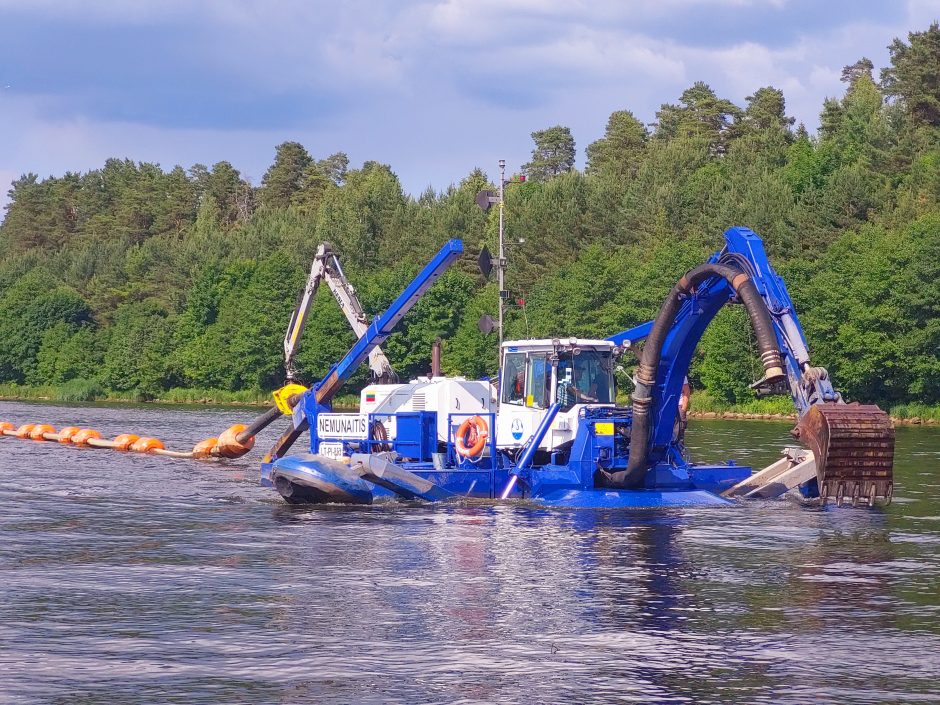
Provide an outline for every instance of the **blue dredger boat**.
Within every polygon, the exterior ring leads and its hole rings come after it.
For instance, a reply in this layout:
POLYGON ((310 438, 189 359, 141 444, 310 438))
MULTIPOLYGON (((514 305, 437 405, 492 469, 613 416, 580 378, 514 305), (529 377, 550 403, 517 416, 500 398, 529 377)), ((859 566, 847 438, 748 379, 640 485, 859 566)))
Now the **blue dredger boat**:
POLYGON ((770 266, 761 239, 748 228, 734 227, 724 232, 725 245, 704 264, 686 273, 670 292, 655 319, 603 339, 559 338, 503 342, 497 383, 431 374, 405 383, 396 382, 380 346, 411 307, 464 250, 460 240, 448 241, 386 311, 369 324, 330 247, 322 245, 284 340, 287 376, 293 376, 293 358, 318 282, 327 281, 360 338, 348 353, 310 388, 291 383, 275 395, 282 413, 289 414, 292 424, 262 461, 262 481, 291 503, 371 503, 392 498, 436 502, 459 498, 524 499, 547 507, 642 508, 728 505, 734 496, 772 497, 795 488, 808 498, 862 501, 870 505, 892 495, 893 430, 887 415, 877 407, 844 403, 824 368, 811 365, 805 336, 783 281, 770 266), (708 324, 725 304, 743 305, 751 322, 764 374, 753 386, 758 394, 790 394, 800 419, 794 432, 804 447, 788 449, 780 461, 758 473, 736 463, 698 464, 690 460, 683 441, 688 394, 687 374, 694 350, 708 324), (362 390, 358 413, 333 413, 330 402, 340 387, 368 357, 377 380, 362 390), (615 405, 615 372, 619 358, 641 346, 629 407, 615 405), (309 430, 309 452, 289 453, 294 441, 309 430))

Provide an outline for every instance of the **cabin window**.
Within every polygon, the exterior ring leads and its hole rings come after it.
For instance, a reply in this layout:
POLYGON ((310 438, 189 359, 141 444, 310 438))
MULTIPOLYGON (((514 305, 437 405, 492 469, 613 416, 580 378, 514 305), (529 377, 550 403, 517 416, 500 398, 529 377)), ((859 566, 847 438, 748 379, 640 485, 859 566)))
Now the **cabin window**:
POLYGON ((527 387, 526 406, 543 409, 549 407, 551 394, 551 366, 549 362, 547 353, 534 353, 529 355, 528 382, 527 387))
POLYGON ((526 357, 525 353, 505 353, 501 385, 501 401, 505 403, 523 405, 525 401, 525 379, 526 357))

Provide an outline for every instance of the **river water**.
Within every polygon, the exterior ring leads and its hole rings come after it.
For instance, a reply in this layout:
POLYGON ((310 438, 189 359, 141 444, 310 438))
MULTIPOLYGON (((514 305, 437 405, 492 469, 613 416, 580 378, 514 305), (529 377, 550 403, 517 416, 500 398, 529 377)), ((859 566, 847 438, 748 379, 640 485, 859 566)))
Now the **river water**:
MULTIPOLYGON (((940 701, 940 429, 899 428, 897 442, 895 502, 885 510, 817 509, 784 499, 729 508, 639 512, 570 511, 476 502, 457 506, 291 507, 258 485, 258 452, 226 464, 160 459, 0 437, 0 703, 225 703, 904 703, 940 701)), ((0 420, 92 426, 109 438, 120 432, 146 433, 179 450, 257 412, 242 410, 67 406, 0 402, 0 420)), ((787 422, 692 421, 688 439, 695 458, 769 464, 788 440, 787 422)), ((275 437, 273 429, 258 442, 265 448, 275 437)))

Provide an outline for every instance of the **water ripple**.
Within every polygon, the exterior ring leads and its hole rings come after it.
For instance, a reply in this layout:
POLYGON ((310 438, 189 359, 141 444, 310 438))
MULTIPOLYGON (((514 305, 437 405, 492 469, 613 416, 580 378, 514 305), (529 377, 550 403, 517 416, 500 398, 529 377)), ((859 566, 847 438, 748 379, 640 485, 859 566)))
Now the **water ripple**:
MULTIPOLYGON (((898 502, 885 510, 813 509, 790 500, 744 504, 733 508, 652 512, 549 511, 520 504, 473 502, 452 506, 290 507, 257 486, 255 459, 209 465, 166 461, 0 439, 0 703, 410 703, 910 703, 940 701, 940 487, 940 433, 923 429, 898 429, 898 502)), ((95 425, 106 434, 146 431, 181 446, 223 429, 236 414, 231 411, 72 407, 0 403, 3 418, 95 425)), ((702 461, 728 456, 758 465, 772 461, 789 440, 787 423, 702 422, 690 431, 690 446, 702 461)))

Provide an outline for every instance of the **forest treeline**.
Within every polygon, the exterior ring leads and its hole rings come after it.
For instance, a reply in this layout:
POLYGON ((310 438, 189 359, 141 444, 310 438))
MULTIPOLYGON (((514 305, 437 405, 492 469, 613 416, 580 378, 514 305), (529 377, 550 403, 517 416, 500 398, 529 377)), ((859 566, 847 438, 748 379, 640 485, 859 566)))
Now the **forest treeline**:
MULTIPOLYGON (((627 109, 611 114, 603 137, 587 146, 585 171, 575 170, 576 143, 569 129, 559 125, 534 132, 533 158, 506 190, 510 302, 508 336, 605 336, 651 318, 677 278, 721 246, 723 229, 742 224, 757 230, 796 302, 816 363, 827 366, 846 398, 885 403, 940 403, 940 31, 936 23, 890 44, 890 65, 878 72, 865 57, 843 70, 844 95, 825 100, 815 136, 787 115, 783 92, 771 86, 759 88, 740 107, 697 82, 657 112, 655 123, 646 126, 627 109)), ((300 143, 282 143, 260 185, 250 185, 229 162, 165 171, 157 164, 110 159, 98 170, 41 180, 29 173, 13 182, 0 239, 0 383, 55 384, 74 382, 148 399, 176 387, 228 390, 275 388, 282 383, 282 336, 318 243, 332 241, 369 314, 380 312, 447 238, 463 238, 468 253, 417 305, 384 347, 402 377, 427 372, 433 338, 444 338, 444 371, 480 377, 496 370, 496 336, 480 334, 476 323, 483 313, 496 313, 497 290, 479 274, 475 259, 484 243, 495 252, 497 209, 485 213, 474 203, 477 192, 494 186, 479 168, 445 191, 407 196, 390 166, 370 161, 351 169, 345 153, 311 156, 300 143)), ((729 307, 712 323, 695 357, 693 383, 726 402, 746 402, 759 369, 747 320, 738 307, 729 307)), ((297 361, 306 380, 318 379, 351 346, 353 336, 326 287, 318 293, 297 361)))

